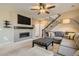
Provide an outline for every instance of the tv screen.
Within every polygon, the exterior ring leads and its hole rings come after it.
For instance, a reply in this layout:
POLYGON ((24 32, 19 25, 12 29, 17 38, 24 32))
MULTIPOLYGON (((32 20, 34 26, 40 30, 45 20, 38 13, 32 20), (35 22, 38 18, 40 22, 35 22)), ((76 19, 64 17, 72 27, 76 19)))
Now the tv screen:
POLYGON ((30 25, 31 25, 31 18, 24 16, 18 14, 18 24, 30 25))

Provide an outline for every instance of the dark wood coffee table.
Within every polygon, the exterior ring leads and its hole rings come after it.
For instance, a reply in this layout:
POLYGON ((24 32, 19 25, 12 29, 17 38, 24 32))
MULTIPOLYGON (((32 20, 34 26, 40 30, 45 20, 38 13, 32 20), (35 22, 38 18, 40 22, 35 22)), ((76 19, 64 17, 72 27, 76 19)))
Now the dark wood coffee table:
POLYGON ((53 47, 53 38, 38 38, 40 39, 33 40, 32 45, 33 48, 35 43, 36 44, 42 46, 44 46, 47 50, 48 48, 48 47, 51 43, 53 47))

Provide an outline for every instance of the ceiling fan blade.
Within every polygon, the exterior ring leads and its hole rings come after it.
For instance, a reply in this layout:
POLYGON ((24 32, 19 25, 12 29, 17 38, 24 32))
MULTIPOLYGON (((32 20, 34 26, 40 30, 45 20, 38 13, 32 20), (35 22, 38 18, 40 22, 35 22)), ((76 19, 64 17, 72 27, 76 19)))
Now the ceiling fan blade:
POLYGON ((49 14, 48 10, 47 12, 46 10, 45 13, 49 14))
POLYGON ((33 10, 40 10, 38 9, 30 9, 33 10))
POLYGON ((39 6, 42 6, 42 3, 39 3, 39 6))
POLYGON ((51 7, 47 7, 47 9, 55 8, 55 6, 49 6, 51 7))
POLYGON ((43 3, 39 3, 39 6, 45 6, 45 4, 43 3))
POLYGON ((41 8, 38 6, 34 6, 30 9, 33 10, 39 10, 41 8))

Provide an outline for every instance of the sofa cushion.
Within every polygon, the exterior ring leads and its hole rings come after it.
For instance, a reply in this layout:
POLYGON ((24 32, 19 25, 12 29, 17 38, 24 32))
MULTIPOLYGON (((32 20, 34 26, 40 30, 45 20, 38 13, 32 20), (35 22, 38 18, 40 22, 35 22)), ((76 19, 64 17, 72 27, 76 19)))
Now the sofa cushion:
POLYGON ((62 37, 52 37, 56 40, 62 40, 62 37))
POLYGON ((76 34, 74 38, 75 43, 77 47, 78 50, 79 48, 79 34, 76 34))
POLYGON ((79 37, 78 40, 76 42, 77 49, 79 49, 79 37))
POLYGON ((77 48, 75 43, 74 40, 64 39, 66 38, 64 38, 61 43, 61 45, 66 46, 72 48, 77 48))
POLYGON ((75 43, 77 40, 79 35, 75 34, 74 39, 75 43))
POLYGON ((64 46, 61 45, 59 48, 59 49, 58 53, 62 55, 69 56, 75 55, 73 54, 77 51, 75 49, 64 46))
POLYGON ((71 37, 69 38, 73 40, 75 35, 75 33, 70 33, 68 35, 71 37))
POLYGON ((54 35, 57 37, 64 37, 64 32, 58 31, 57 31, 53 33, 55 34, 54 35))
POLYGON ((59 44, 61 43, 62 39, 62 37, 53 37, 53 42, 59 44))

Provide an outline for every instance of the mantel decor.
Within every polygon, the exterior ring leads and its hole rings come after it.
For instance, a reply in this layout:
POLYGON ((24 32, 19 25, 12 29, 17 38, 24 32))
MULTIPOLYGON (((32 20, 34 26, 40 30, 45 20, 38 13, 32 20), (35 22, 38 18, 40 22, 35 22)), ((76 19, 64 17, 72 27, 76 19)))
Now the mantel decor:
POLYGON ((4 27, 7 28, 12 28, 8 25, 10 25, 10 21, 5 20, 4 23, 4 27))

